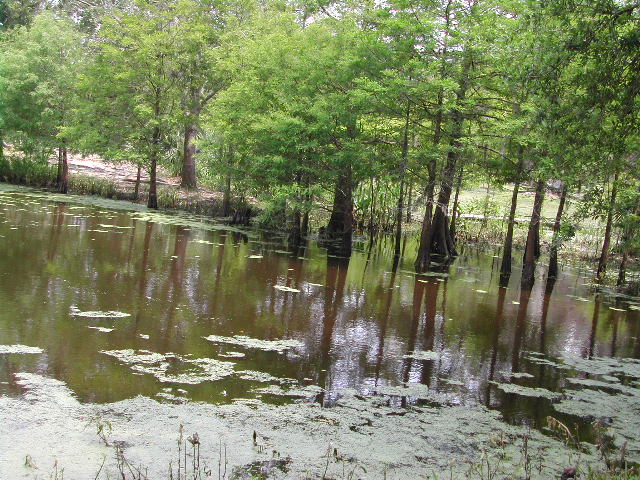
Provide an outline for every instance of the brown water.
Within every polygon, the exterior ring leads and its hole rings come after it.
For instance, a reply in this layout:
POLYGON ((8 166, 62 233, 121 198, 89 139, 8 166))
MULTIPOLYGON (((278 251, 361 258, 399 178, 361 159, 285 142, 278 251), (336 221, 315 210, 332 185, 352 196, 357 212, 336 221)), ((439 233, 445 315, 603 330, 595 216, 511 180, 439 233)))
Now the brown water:
MULTIPOLYGON (((546 359, 607 357, 640 358, 640 314, 634 301, 592 293, 592 271, 565 266, 550 296, 545 293, 544 266, 530 296, 519 292, 519 268, 515 268, 508 289, 498 288, 499 257, 468 246, 442 276, 416 276, 412 270, 416 244, 407 239, 399 265, 394 270, 392 241, 359 242, 350 260, 331 257, 314 242, 296 251, 288 250, 283 237, 270 232, 246 231, 201 223, 201 218, 157 215, 54 200, 45 195, 21 191, 0 193, 0 345, 24 345, 44 349, 42 354, 0 354, 0 394, 14 396, 22 393, 13 374, 20 372, 36 373, 63 381, 82 402, 107 403, 141 395, 172 402, 191 400, 222 404, 241 397, 279 403, 302 397, 329 405, 347 388, 368 395, 406 384, 423 384, 451 404, 483 404, 501 411, 509 422, 541 425, 551 410, 550 400, 504 392, 495 384, 507 382, 561 392, 568 377, 601 378, 575 369, 559 369, 535 360, 546 359), (245 345, 206 340, 211 335, 230 337, 240 335, 260 340, 295 340, 287 350, 269 351, 251 340, 245 345), (122 318, 93 318, 76 315, 88 311, 115 311, 130 315, 122 318), (134 348, 137 358, 111 352, 134 348), (404 356, 427 350, 427 360, 404 356), (530 374, 511 381, 511 372, 530 374), (149 352, 175 354, 151 358, 149 352), (300 291, 284 291, 273 286, 288 287, 300 291)), ((394 403, 416 402, 420 395, 393 395, 394 403)), ((555 417, 577 421, 556 412, 555 417)))

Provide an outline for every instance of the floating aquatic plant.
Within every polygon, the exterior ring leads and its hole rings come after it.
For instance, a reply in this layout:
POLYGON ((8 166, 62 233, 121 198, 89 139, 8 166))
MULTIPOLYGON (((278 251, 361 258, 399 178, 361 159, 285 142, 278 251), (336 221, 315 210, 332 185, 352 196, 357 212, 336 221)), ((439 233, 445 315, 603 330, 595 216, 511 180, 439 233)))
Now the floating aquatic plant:
POLYGON ((276 340, 263 340, 241 335, 231 337, 212 335, 202 338, 215 343, 223 343, 241 346, 246 348, 250 348, 268 351, 275 351, 281 353, 289 349, 302 347, 304 345, 297 340, 292 339, 276 340))
POLYGON ((403 356, 403 358, 407 358, 419 360, 437 360, 440 356, 438 352, 430 351, 416 351, 403 356))
POLYGON ((12 345, 0 345, 0 354, 39 354, 45 352, 42 348, 23 345, 17 344, 12 345))
POLYGON ((274 285, 274 288, 278 290, 280 290, 286 292, 299 293, 300 291, 300 290, 293 288, 285 286, 279 285, 274 285))

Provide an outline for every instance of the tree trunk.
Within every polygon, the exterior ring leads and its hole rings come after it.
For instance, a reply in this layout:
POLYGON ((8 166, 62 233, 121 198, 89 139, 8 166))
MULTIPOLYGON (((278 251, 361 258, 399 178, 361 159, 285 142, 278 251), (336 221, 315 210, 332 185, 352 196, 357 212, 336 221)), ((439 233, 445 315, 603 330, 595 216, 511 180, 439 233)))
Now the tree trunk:
POLYGON ((137 172, 135 185, 134 190, 134 200, 138 200, 139 196, 140 185, 141 179, 141 175, 142 165, 139 163, 137 167, 137 172))
POLYGON ((412 197, 413 193, 412 191, 413 183, 410 181, 408 185, 408 190, 406 202, 406 222, 409 223, 412 221, 412 212, 411 214, 412 206, 412 197))
MULTIPOLYGON (((626 269, 628 261, 629 253, 629 245, 628 245, 631 240, 633 233, 633 225, 627 225, 624 230, 623 237, 622 257, 618 275, 617 286, 619 287, 623 285, 626 281, 626 269)), ((636 205, 633 213, 636 217, 640 216, 640 196, 636 201, 636 205)))
POLYGON ((532 213, 530 220, 524 256, 521 283, 522 290, 531 290, 535 281, 536 251, 536 244, 539 240, 539 231, 542 205, 544 197, 545 184, 545 180, 538 180, 536 184, 536 190, 532 213))
POLYGON ((297 247, 300 245, 302 239, 301 230, 301 213, 299 207, 295 207, 293 214, 293 219, 292 228, 290 232, 289 238, 289 242, 293 245, 297 247))
POLYGON ((425 216, 424 214, 421 230, 420 241, 417 258, 414 264, 415 269, 419 272, 427 270, 430 263, 431 230, 435 189, 436 173, 436 160, 434 157, 428 165, 428 181, 425 190, 425 216))
POLYGON ((230 216, 231 206, 231 176, 227 173, 225 180, 225 187, 223 195, 222 212, 222 217, 226 217, 230 216))
POLYGON ((449 149, 442 177, 436 208, 431 227, 432 231, 430 248, 432 253, 437 253, 447 259, 457 254, 453 240, 450 235, 448 217, 448 208, 455 176, 457 163, 460 155, 462 132, 464 117, 461 109, 464 102, 469 84, 469 71, 471 67, 471 58, 467 55, 464 60, 463 70, 456 96, 457 104, 452 113, 449 149))
POLYGON ((195 158, 195 146, 193 142, 197 134, 197 127, 194 123, 190 123, 185 126, 184 131, 183 158, 181 177, 181 188, 194 189, 197 187, 195 158))
POLYGON ((336 182, 332 212, 330 218, 326 231, 327 235, 330 240, 337 240, 339 243, 330 249, 341 255, 348 256, 351 254, 351 247, 353 228, 353 200, 352 169, 350 165, 343 169, 342 174, 336 182))
POLYGON ((609 252, 613 220, 613 212, 617 195, 617 188, 618 172, 616 172, 614 176, 609 205, 606 225, 603 243, 599 260, 596 277, 596 282, 600 283, 603 281, 606 269, 609 252))
POLYGON ((156 155, 154 154, 151 159, 149 170, 149 185, 148 202, 147 204, 148 208, 156 209, 158 208, 157 197, 157 183, 156 179, 157 161, 156 155))
POLYGON ((550 256, 548 272, 548 277, 557 277, 558 271, 558 252, 560 240, 559 232, 567 195, 567 187, 565 183, 562 189, 560 200, 555 220, 553 226, 553 237, 550 252, 550 256))
POLYGON ((626 281, 626 269, 628 261, 628 251, 626 248, 623 250, 621 262, 620 264, 618 277, 616 285, 619 287, 623 286, 626 281))
POLYGON ((459 195, 461 187, 464 168, 461 164, 456 183, 456 188, 454 198, 454 202, 452 212, 451 221, 449 229, 451 238, 455 241, 456 231, 456 220, 459 216, 458 211, 458 205, 459 195))
POLYGON ((402 233, 403 210, 404 199, 403 198, 404 184, 404 180, 401 180, 399 188, 399 194, 397 203, 396 216, 394 254, 397 258, 400 254, 402 233))
POLYGON ((505 277, 509 276, 511 272, 513 237, 516 210, 520 183, 518 178, 514 184, 508 221, 507 232, 505 238, 503 250, 503 254, 500 273, 505 277))
POLYGON ((57 177, 57 188, 58 192, 66 194, 68 190, 68 153, 66 148, 66 144, 63 142, 62 146, 59 149, 59 153, 57 177))
POLYGON ((306 179, 306 191, 304 196, 305 202, 304 211, 302 219, 301 229, 301 233, 303 237, 307 236, 309 232, 309 218, 310 208, 312 198, 309 189, 309 183, 306 179))
POLYGON ((408 101, 407 104, 405 114, 405 121, 401 154, 400 179, 400 185, 396 215, 396 224, 395 241, 394 256, 400 257, 402 229, 403 213, 404 200, 403 196, 404 192, 405 184, 404 180, 407 163, 408 153, 409 125, 410 117, 410 104, 408 101))

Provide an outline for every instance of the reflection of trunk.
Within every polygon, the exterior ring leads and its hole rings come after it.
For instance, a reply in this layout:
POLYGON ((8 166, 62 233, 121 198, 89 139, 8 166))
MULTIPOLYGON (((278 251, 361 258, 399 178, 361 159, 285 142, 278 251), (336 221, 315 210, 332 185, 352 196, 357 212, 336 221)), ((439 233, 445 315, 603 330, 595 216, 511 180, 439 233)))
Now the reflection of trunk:
POLYGON ((384 311, 382 314, 382 322, 379 329, 379 339, 376 356, 375 379, 374 385, 377 386, 380 374, 384 352, 384 346, 386 337, 386 333, 394 294, 396 290, 394 286, 396 278, 397 269, 397 265, 394 265, 387 290, 387 298, 385 304, 384 311))
POLYGON ((521 286, 524 289, 531 289, 535 281, 535 272, 536 260, 539 255, 539 229, 540 225, 542 202, 543 204, 545 182, 542 180, 538 180, 536 186, 536 190, 532 213, 528 231, 523 263, 521 286))
MULTIPOLYGON (((430 282, 426 283, 425 308, 424 342, 422 346, 422 350, 429 351, 433 351, 435 343, 435 334, 436 332, 435 325, 437 313, 437 299, 440 282, 430 282)), ((435 360, 423 360, 421 380, 421 384, 429 385, 432 376, 435 360)))
POLYGON ((518 177, 514 183, 514 184, 509 215, 508 219, 507 232, 505 237, 501 267, 501 276, 508 276, 511 272, 513 238, 515 219, 520 182, 518 177))
POLYGON ((458 202, 462 181, 464 166, 461 164, 458 174, 456 182, 456 187, 450 225, 450 234, 451 238, 455 241, 456 233, 456 221, 459 216, 458 211, 458 202))
MULTIPOLYGON (((407 343, 407 355, 411 355, 414 351, 416 346, 417 334, 420 321, 420 316, 422 305, 422 299, 424 294, 425 284, 417 280, 416 278, 414 286, 410 330, 407 343)), ((404 360, 402 379, 403 382, 408 382, 411 369, 412 359, 408 357, 404 360)))
POLYGON ((512 372, 514 373, 519 372, 521 348, 525 333, 527 311, 531 293, 530 290, 522 289, 521 291, 519 300, 520 304, 518 310, 513 346, 512 363, 512 372))
POLYGON ((337 260, 328 256, 324 293, 324 316, 322 328, 322 335, 320 341, 320 353, 321 357, 320 361, 318 379, 318 384, 325 389, 315 400, 323 406, 326 394, 331 389, 330 380, 327 378, 330 374, 330 352, 335 324, 339 309, 342 303, 348 267, 348 260, 337 260))
MULTIPOLYGON (((493 329, 492 352, 490 364, 488 381, 492 383, 495 373, 495 368, 497 361, 499 341, 499 337, 501 331, 504 313, 504 307, 506 295, 506 288, 499 288, 498 293, 498 299, 495 320, 495 325, 493 329)), ((488 384, 485 393, 485 404, 488 408, 490 404, 490 388, 488 384)))
POLYGON ((183 287, 183 282, 185 262, 186 252, 188 241, 189 230, 182 226, 177 226, 173 254, 172 256, 173 260, 171 263, 170 275, 173 292, 181 291, 183 287))
POLYGON ((134 200, 138 200, 139 196, 140 185, 141 179, 141 175, 142 165, 139 163, 137 167, 137 172, 134 190, 134 200))
POLYGON ((64 212, 66 207, 65 204, 56 204, 53 216, 53 220, 51 226, 51 233, 48 242, 48 247, 47 260, 52 261, 55 257, 58 249, 59 239, 63 224, 65 219, 64 212))
POLYGON ((600 283, 604 278, 606 271, 607 262, 609 253, 613 219, 613 212, 617 195, 617 187, 618 173, 616 172, 614 176, 609 205, 606 225, 603 243, 596 276, 596 282, 600 283))
POLYGON ((353 217, 352 170, 350 165, 343 169, 342 174, 336 184, 332 212, 326 231, 327 235, 330 240, 337 240, 339 243, 335 252, 341 255, 348 256, 351 254, 351 248, 353 225, 353 217))
POLYGON ((598 323, 600 310, 600 295, 596 294, 594 301, 594 310, 592 318, 592 323, 591 330, 589 338, 588 355, 587 355, 590 360, 593 357, 598 323))
POLYGON ((66 148, 66 144, 63 142, 62 146, 59 149, 59 153, 57 177, 57 188, 58 192, 67 194, 68 188, 68 153, 66 148))
POLYGON ((139 291, 139 296, 143 295, 146 288, 146 278, 148 266, 149 253, 150 249, 150 244, 154 223, 150 222, 146 222, 145 229, 145 233, 143 245, 143 256, 140 269, 139 283, 138 287, 139 291))
POLYGON ((611 346, 610 357, 615 357, 617 349, 618 323, 618 312, 610 310, 609 315, 609 322, 612 326, 611 346))
POLYGON ((564 208, 566 202, 567 190, 566 183, 562 189, 560 200, 555 220, 553 226, 553 236, 550 251, 550 256, 548 273, 548 277, 557 277, 558 271, 558 252, 560 240, 559 230, 560 230, 561 221, 564 208))

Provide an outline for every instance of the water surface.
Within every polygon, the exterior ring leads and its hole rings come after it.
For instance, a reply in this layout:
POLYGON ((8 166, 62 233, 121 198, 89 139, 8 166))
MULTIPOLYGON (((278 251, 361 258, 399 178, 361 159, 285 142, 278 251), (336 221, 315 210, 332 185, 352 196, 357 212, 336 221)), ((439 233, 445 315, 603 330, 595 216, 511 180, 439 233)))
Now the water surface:
POLYGON ((637 387, 637 377, 620 371, 594 373, 576 363, 577 359, 640 359, 640 313, 634 300, 593 293, 591 270, 565 265, 550 294, 541 264, 535 288, 530 294, 519 290, 519 268, 515 268, 508 288, 499 288, 499 259, 495 253, 463 245, 460 257, 436 275, 416 276, 412 268, 417 243, 406 239, 401 260, 394 266, 392 240, 360 241, 350 259, 335 258, 314 242, 292 250, 280 234, 207 224, 197 217, 166 215, 56 200, 42 194, 22 190, 0 192, 0 344, 39 347, 43 353, 0 353, 0 395, 18 396, 23 392, 14 375, 21 372, 36 373, 64 382, 82 403, 107 403, 143 395, 165 402, 197 401, 223 404, 239 399, 258 399, 272 404, 304 399, 329 406, 348 388, 366 395, 388 394, 391 403, 406 404, 441 399, 446 404, 482 404, 500 411, 508 422, 543 427, 548 414, 580 427, 588 435, 590 420, 554 409, 554 396, 531 395, 534 390, 504 391, 506 383, 558 393, 575 384, 576 378, 637 387), (105 317, 85 312, 119 312, 105 317))

